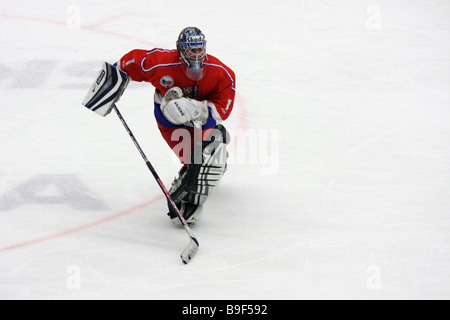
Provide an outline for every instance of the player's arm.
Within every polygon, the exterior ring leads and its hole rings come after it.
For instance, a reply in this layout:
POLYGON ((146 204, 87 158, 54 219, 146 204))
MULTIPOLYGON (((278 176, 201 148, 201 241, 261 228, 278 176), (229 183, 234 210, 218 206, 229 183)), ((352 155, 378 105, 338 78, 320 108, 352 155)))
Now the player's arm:
POLYGON ((148 51, 139 49, 135 49, 124 55, 117 64, 117 65, 122 71, 126 72, 129 77, 134 81, 138 81, 140 82, 145 80, 145 74, 141 67, 141 63, 146 56, 148 51))
POLYGON ((210 117, 218 123, 219 123, 228 118, 232 110, 234 105, 235 95, 235 87, 236 83, 235 76, 234 72, 230 69, 224 67, 223 77, 219 83, 218 88, 215 92, 207 97, 208 105, 209 110, 210 108, 210 117))
POLYGON ((165 118, 171 123, 176 125, 192 123, 202 125, 204 129, 214 127, 228 117, 233 107, 235 92, 230 86, 214 94, 213 99, 200 101, 188 98, 182 97, 182 90, 176 86, 168 90, 162 101, 161 106, 161 110, 165 118))
POLYGON ((224 68, 224 75, 219 83, 215 92, 211 94, 203 101, 199 101, 183 97, 180 88, 171 88, 166 94, 161 104, 161 110, 167 120, 173 124, 186 124, 192 122, 201 124, 204 129, 214 127, 228 118, 233 108, 235 96, 235 76, 233 70, 224 68))

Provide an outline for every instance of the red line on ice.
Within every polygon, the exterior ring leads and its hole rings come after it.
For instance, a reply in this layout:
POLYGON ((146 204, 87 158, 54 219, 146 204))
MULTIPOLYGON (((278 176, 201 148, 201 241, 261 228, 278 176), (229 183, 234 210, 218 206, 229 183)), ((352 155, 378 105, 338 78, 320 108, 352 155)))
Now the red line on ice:
POLYGON ((13 250, 51 240, 84 230, 103 224, 127 215, 144 208, 160 200, 164 196, 162 195, 157 196, 150 200, 128 209, 124 210, 112 215, 89 223, 76 227, 54 234, 45 236, 15 244, 3 247, 0 247, 0 252, 10 251, 13 250))
MULTIPOLYGON (((158 46, 149 41, 128 35, 112 31, 104 30, 97 28, 105 23, 121 18, 124 15, 117 15, 112 17, 105 19, 89 25, 81 25, 79 30, 87 30, 99 33, 111 35, 116 37, 134 41, 146 44, 153 47, 157 47, 158 46)), ((63 27, 67 27, 67 22, 53 19, 37 17, 19 15, 11 14, 0 14, 0 18, 5 18, 45 23, 55 24, 63 27)))

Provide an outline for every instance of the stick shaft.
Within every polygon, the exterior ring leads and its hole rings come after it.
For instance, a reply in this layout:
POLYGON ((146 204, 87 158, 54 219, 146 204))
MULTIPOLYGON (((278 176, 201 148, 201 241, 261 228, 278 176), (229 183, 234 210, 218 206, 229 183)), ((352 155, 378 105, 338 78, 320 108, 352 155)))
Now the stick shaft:
POLYGON ((158 184, 165 195, 169 203, 176 213, 179 219, 185 228, 188 234, 191 238, 198 246, 198 242, 189 226, 177 207, 175 203, 164 185, 158 175, 151 163, 146 156, 136 139, 129 127, 122 116, 116 105, 114 105, 113 108, 129 135, 138 150, 145 162, 147 166, 153 175, 158 184))

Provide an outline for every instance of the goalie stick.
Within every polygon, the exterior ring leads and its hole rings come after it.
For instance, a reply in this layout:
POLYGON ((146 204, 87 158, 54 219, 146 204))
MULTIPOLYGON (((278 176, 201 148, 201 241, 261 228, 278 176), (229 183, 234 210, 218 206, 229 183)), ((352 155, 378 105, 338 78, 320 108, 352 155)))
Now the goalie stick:
POLYGON ((184 227, 190 238, 190 242, 180 256, 182 260, 185 264, 189 263, 199 249, 199 243, 189 226, 177 207, 175 203, 150 162, 143 151, 115 104, 120 98, 128 84, 129 79, 126 73, 106 62, 104 62, 102 67, 96 80, 92 85, 82 104, 87 108, 99 114, 104 117, 109 114, 113 108, 135 145, 157 182, 167 199, 170 205, 178 217, 184 227))
POLYGON ((161 189, 165 195, 172 208, 176 213, 179 219, 183 225, 190 238, 190 242, 180 256, 183 262, 186 264, 192 259, 198 250, 199 246, 199 242, 194 235, 191 229, 177 207, 175 203, 150 162, 144 153, 130 129, 119 111, 116 105, 113 105, 113 108, 121 121, 125 128, 145 162, 147 166, 153 175, 161 189))

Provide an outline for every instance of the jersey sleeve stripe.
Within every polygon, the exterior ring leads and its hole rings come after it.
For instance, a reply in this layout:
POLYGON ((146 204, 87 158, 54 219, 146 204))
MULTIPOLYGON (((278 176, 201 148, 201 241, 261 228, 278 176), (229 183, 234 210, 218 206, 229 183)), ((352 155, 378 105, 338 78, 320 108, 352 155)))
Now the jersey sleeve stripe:
POLYGON ((155 48, 146 52, 148 53, 146 54, 150 54, 157 51, 160 52, 171 52, 175 50, 171 49, 167 49, 155 48))
POLYGON ((157 68, 162 67, 178 66, 182 64, 181 62, 177 63, 162 64, 156 65, 148 69, 145 69, 143 65, 146 58, 147 57, 144 57, 141 62, 141 67, 142 71, 146 73, 151 71, 157 68))

